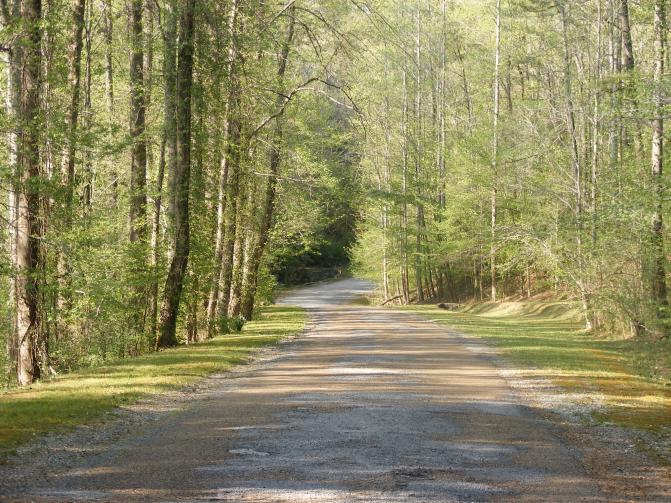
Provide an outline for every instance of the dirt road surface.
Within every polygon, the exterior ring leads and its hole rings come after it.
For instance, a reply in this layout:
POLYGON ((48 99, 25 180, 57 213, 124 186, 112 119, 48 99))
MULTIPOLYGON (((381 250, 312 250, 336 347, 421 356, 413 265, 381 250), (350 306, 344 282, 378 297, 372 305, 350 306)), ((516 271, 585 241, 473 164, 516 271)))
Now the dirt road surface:
POLYGON ((311 311, 312 322, 307 334, 240 372, 212 377, 206 385, 156 412, 135 414, 135 420, 111 427, 113 435, 91 431, 54 445, 22 466, 7 467, 5 480, 0 481, 0 493, 6 501, 133 501, 348 502, 557 501, 663 501, 664 495, 652 492, 638 498, 624 497, 585 467, 583 449, 563 436, 561 426, 537 413, 516 396, 479 344, 430 322, 389 310, 347 304, 349 300, 370 286, 354 279, 303 288, 283 298, 284 303, 304 306, 311 311))

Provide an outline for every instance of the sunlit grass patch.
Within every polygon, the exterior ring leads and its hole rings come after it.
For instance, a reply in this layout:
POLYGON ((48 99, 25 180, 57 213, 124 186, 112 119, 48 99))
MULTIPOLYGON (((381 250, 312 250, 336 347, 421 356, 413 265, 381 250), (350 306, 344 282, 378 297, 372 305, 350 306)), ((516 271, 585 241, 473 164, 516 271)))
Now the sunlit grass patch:
POLYGON ((466 312, 451 312, 432 306, 413 306, 401 309, 425 316, 455 329, 490 341, 503 350, 505 356, 531 375, 546 378, 570 392, 591 393, 599 397, 601 406, 594 419, 659 433, 671 427, 671 382, 658 365, 668 366, 671 353, 667 343, 663 341, 656 344, 641 340, 611 338, 585 333, 581 321, 575 316, 571 306, 560 303, 532 303, 526 309, 523 303, 497 306, 492 304, 471 308, 466 312))
POLYGON ((372 302, 369 296, 364 294, 365 295, 358 295, 353 298, 349 303, 349 304, 353 305, 368 306, 372 304, 372 302))
POLYGON ((194 382, 212 373, 226 370, 235 365, 246 362, 255 349, 272 344, 283 338, 297 334, 304 326, 306 315, 303 309, 283 306, 271 306, 260 310, 255 320, 246 324, 240 334, 220 336, 198 344, 171 349, 138 357, 121 360, 105 366, 70 373, 45 382, 36 383, 28 388, 19 389, 0 394, 0 455, 4 454, 37 435, 50 431, 58 430, 99 419, 102 414, 120 405, 130 403, 146 395, 172 390, 194 382))

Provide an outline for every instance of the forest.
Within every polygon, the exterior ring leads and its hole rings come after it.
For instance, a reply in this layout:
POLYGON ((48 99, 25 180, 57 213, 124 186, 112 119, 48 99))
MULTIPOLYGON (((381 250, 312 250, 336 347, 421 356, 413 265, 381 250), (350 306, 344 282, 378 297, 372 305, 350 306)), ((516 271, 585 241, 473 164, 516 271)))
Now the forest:
POLYGON ((0 115, 0 188, 3 225, 0 234, 0 324, 2 384, 25 385, 63 372, 234 332, 253 317, 255 307, 272 301, 278 285, 313 281, 346 270, 378 282, 384 304, 494 302, 509 299, 562 299, 579 305, 586 331, 665 343, 671 327, 667 283, 668 200, 664 125, 670 102, 667 0, 225 0, 0 0, 0 84, 5 102, 0 115))

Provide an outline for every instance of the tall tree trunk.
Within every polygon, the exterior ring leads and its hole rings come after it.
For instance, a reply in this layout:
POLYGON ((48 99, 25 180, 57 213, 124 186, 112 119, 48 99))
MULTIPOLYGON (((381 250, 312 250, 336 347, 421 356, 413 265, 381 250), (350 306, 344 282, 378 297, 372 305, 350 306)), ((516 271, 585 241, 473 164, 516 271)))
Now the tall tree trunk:
MULTIPOLYGON (((157 338, 158 322, 159 287, 159 249, 161 212, 163 207, 164 197, 163 187, 166 169, 174 176, 176 153, 176 87, 177 76, 176 72, 177 56, 176 52, 177 34, 177 19, 176 6, 173 0, 166 0, 163 12, 164 16, 163 43, 163 61, 162 65, 164 86, 163 101, 164 120, 160 147, 158 168, 156 180, 151 237, 151 256, 150 260, 152 272, 148 313, 150 324, 151 337, 157 338)), ((171 229, 168 233, 168 239, 174 238, 172 223, 174 218, 168 215, 168 225, 171 229)), ((169 201, 173 199, 174 186, 166 188, 169 201)), ((150 10, 151 0, 147 0, 145 9, 150 10)), ((170 245, 170 257, 174 251, 170 245)))
MULTIPOLYGON (((61 160, 60 182, 62 189, 63 231, 67 233, 72 225, 72 217, 75 182, 75 161, 80 109, 81 79, 81 58, 83 43, 83 33, 86 4, 86 0, 73 0, 71 10, 71 30, 67 57, 69 93, 66 116, 66 123, 67 134, 61 160)), ((62 252, 57 255, 59 284, 58 295, 58 308, 61 312, 68 309, 70 302, 70 268, 67 257, 62 252)))
MULTIPOLYGON (((237 224, 237 216, 240 206, 239 195, 240 179, 239 154, 235 154, 234 162, 230 163, 226 195, 227 202, 226 209, 222 262, 220 276, 220 287, 219 297, 216 308, 216 317, 220 320, 227 317, 229 308, 231 284, 232 284, 235 241, 237 224)), ((240 147, 238 143, 234 148, 238 151, 240 147)))
MULTIPOLYGON (((626 80, 624 85, 624 89, 627 106, 627 114, 635 118, 639 110, 638 100, 635 83, 632 80, 632 73, 635 68, 635 62, 628 0, 620 0, 619 23, 622 41, 622 68, 626 74, 626 80)), ((634 148, 637 159, 642 158, 643 142, 643 138, 639 120, 634 120, 633 129, 634 148)), ((625 134, 623 140, 628 145, 631 141, 631 134, 625 134)))
POLYGON ((16 245, 17 249, 16 266, 17 270, 16 293, 17 298, 16 321, 18 344, 17 378, 20 385, 29 385, 45 372, 48 358, 42 306, 42 278, 44 262, 44 252, 42 243, 43 229, 40 212, 41 204, 40 179, 42 175, 40 161, 40 78, 42 33, 41 24, 42 0, 19 0, 19 13, 22 31, 14 46, 14 53, 18 60, 20 71, 20 100, 18 113, 17 162, 17 174, 15 191, 17 199, 16 245))
POLYGON ((609 36, 611 72, 612 74, 611 83, 611 111, 612 117, 610 122, 609 139, 609 149, 610 153, 609 166, 610 170, 614 173, 617 181, 617 191, 619 195, 621 187, 621 150, 622 98, 621 94, 622 86, 622 35, 620 31, 619 18, 621 4, 621 0, 610 0, 610 38, 609 36))
MULTIPOLYGON (((177 121, 176 117, 177 97, 177 37, 178 9, 176 0, 166 0, 164 7, 164 51, 163 55, 164 85, 164 139, 166 146, 165 160, 168 178, 166 191, 167 199, 167 240, 174 240, 176 228, 176 198, 177 191, 176 187, 177 137, 177 121)), ((169 257, 175 251, 169 247, 169 257)))
MULTIPOLYGON (((105 44, 105 89, 106 105, 108 116, 108 129, 111 137, 114 127, 114 89, 113 56, 113 23, 112 0, 104 0, 103 29, 105 44)), ((112 162, 111 181, 110 185, 113 205, 116 206, 118 197, 118 174, 116 170, 116 163, 112 162)))
MULTIPOLYGON (((382 216, 383 238, 383 284, 385 299, 387 299, 391 296, 389 283, 391 274, 390 270, 389 251, 390 244, 392 240, 393 233, 389 231, 390 223, 390 206, 386 201, 383 206, 382 216)), ((383 174, 383 190, 391 192, 391 182, 392 178, 391 169, 391 130, 388 117, 390 108, 388 95, 384 100, 385 106, 385 144, 383 174)), ((386 64, 385 67, 385 78, 389 77, 386 64)))
POLYGON ((497 199, 498 195, 498 167, 499 145, 499 126, 498 126, 500 110, 500 61, 501 33, 501 1, 497 0, 496 5, 496 34, 494 84, 493 140, 492 165, 492 179, 490 207, 491 211, 491 221, 490 236, 491 240, 490 257, 491 291, 491 301, 497 301, 497 276, 496 253, 497 223, 498 203, 497 199))
MULTIPOLYGON (((6 342, 6 352, 7 360, 6 373, 8 382, 16 378, 18 341, 17 332, 17 277, 16 273, 17 265, 17 221, 18 183, 17 146, 18 140, 17 129, 20 106, 20 69, 18 55, 9 50, 7 54, 6 66, 7 72, 7 84, 5 100, 5 110, 10 122, 14 127, 10 127, 7 135, 8 157, 11 179, 8 189, 8 210, 7 215, 8 229, 8 252, 11 270, 9 277, 8 294, 10 317, 6 342)), ((18 17, 18 0, 0 0, 0 12, 2 27, 10 28, 18 17)))
POLYGON ((63 200, 65 211, 64 215, 66 226, 70 226, 73 200, 75 168, 75 159, 77 142, 78 122, 80 110, 81 68, 81 58, 83 43, 83 34, 86 0, 73 0, 71 18, 71 30, 68 52, 68 82, 70 95, 68 100, 67 117, 67 132, 66 143, 63 153, 61 167, 61 182, 64 188, 64 195, 63 200))
POLYGON ((416 6, 415 70, 416 74, 415 105, 415 116, 416 126, 415 137, 415 172, 416 194, 417 199, 416 206, 416 244, 414 265, 415 273, 415 280, 417 292, 417 302, 424 302, 424 292, 422 282, 422 238, 423 230, 422 226, 423 212, 423 208, 421 202, 421 181, 423 149, 422 120, 422 90, 421 29, 422 29, 421 18, 420 1, 418 0, 416 6))
POLYGON ((563 1, 557 1, 556 5, 560 13, 563 43, 564 69, 564 84, 566 117, 572 161, 574 200, 574 217, 577 265, 576 285, 579 291, 581 298, 586 327, 589 331, 593 326, 593 319, 589 297, 585 283, 585 272, 582 237, 583 228, 582 221, 582 183, 580 157, 576 129, 574 107, 572 93, 572 83, 571 60, 568 32, 568 17, 563 1))
POLYGON ((602 27, 603 23, 602 4, 602 0, 598 0, 597 15, 597 42, 594 80, 593 101, 592 155, 591 164, 590 200, 591 222, 591 235, 592 245, 596 244, 598 236, 598 196, 601 131, 601 101, 600 86, 602 71, 602 27))
POLYGON ((652 300, 659 306, 668 306, 666 278, 666 260, 664 248, 663 202, 665 190, 665 184, 662 177, 663 173, 664 105, 664 98, 663 87, 667 37, 666 0, 656 0, 654 29, 655 33, 654 52, 654 88, 653 92, 654 118, 652 125, 652 167, 651 171, 653 186, 653 203, 654 207, 651 226, 653 262, 651 278, 652 292, 652 300))
MULTIPOLYGON (((275 118, 275 126, 274 137, 270 147, 270 157, 269 161, 270 175, 267 183, 258 236, 258 240, 254 242, 242 282, 242 289, 243 295, 241 307, 241 314, 246 320, 251 320, 255 300, 260 263, 269 237, 272 225, 274 212, 277 181, 281 160, 281 149, 283 137, 283 129, 282 116, 275 118)), ((295 31, 295 6, 292 6, 289 13, 289 24, 287 34, 280 53, 277 72, 278 92, 276 103, 278 109, 282 106, 284 99, 284 79, 290 51, 295 31)))
POLYGON ((144 43, 143 30, 143 0, 132 0, 130 4, 131 46, 130 77, 130 134, 132 145, 130 181, 130 209, 129 218, 131 243, 141 243, 147 239, 147 229, 146 210, 147 206, 146 189, 146 154, 145 121, 146 106, 143 71, 144 54, 143 47, 144 43))
POLYGON ((224 118, 223 139, 225 151, 220 161, 217 206, 216 235, 211 282, 209 291, 207 309, 207 323, 208 337, 215 335, 216 326, 217 308, 220 296, 220 290, 225 247, 227 205, 231 206, 232 202, 228 197, 229 171, 231 164, 237 164, 239 157, 240 128, 237 105, 238 101, 238 82, 236 76, 236 62, 238 55, 235 43, 237 38, 238 0, 232 0, 228 20, 228 29, 229 43, 226 68, 229 92, 224 111, 224 118))
POLYGON ((635 68, 635 63, 630 23, 628 0, 620 0, 620 9, 619 13, 620 23, 620 29, 622 37, 622 47, 623 51, 622 58, 624 71, 631 71, 635 68))
MULTIPOLYGON (((90 131, 92 120, 92 98, 91 94, 92 82, 92 47, 93 25, 93 15, 92 2, 89 2, 86 9, 87 13, 85 17, 85 39, 84 37, 85 59, 84 100, 82 113, 83 117, 83 122, 82 126, 85 131, 90 131)), ((84 176, 83 199, 83 209, 85 215, 89 215, 92 210, 94 191, 94 180, 93 161, 90 147, 84 148, 84 176)))
MULTIPOLYGON (((161 134, 159 160, 154 189, 151 193, 152 204, 150 238, 150 258, 151 276, 149 290, 147 316, 149 320, 150 334, 152 338, 156 339, 158 306, 158 275, 161 207, 163 182, 165 170, 165 134, 161 134)), ((154 0, 144 0, 145 21, 144 26, 144 53, 143 72, 145 88, 145 107, 151 113, 154 76, 154 42, 155 4, 154 0)), ((147 172, 152 173, 154 162, 154 142, 150 139, 147 146, 147 172)))
POLYGON ((248 227, 251 223, 251 216, 254 210, 253 205, 253 189, 250 180, 242 179, 242 173, 240 173, 240 179, 238 183, 238 190, 236 196, 238 200, 236 215, 233 254, 231 274, 231 280, 228 307, 228 318, 236 318, 240 314, 241 304, 241 293, 243 272, 243 268, 248 237, 252 239, 248 227))
MULTIPOLYGON (((381 210, 380 222, 382 233, 382 281, 384 300, 390 297, 389 272, 389 206, 385 201, 381 210)), ((385 191, 389 191, 389 139, 388 124, 385 124, 385 151, 382 172, 378 174, 379 180, 378 184, 380 192, 385 191)))
POLYGON ((165 285, 161 307, 157 348, 177 345, 176 326, 184 279, 188 264, 190 245, 189 199, 191 160, 191 100, 193 80, 194 26, 195 0, 186 0, 180 18, 180 33, 178 54, 177 83, 177 150, 178 154, 176 180, 176 203, 174 251, 165 285))
POLYGON ((438 203, 440 208, 444 210, 446 203, 446 159, 447 155, 446 140, 446 123, 445 118, 447 106, 446 97, 447 69, 447 0, 442 0, 442 7, 441 12, 442 16, 441 31, 440 58, 439 100, 439 131, 438 135, 439 151, 438 161, 439 179, 439 188, 438 203))
POLYGON ((475 125, 475 117, 473 99, 471 95, 470 88, 466 72, 465 62, 459 45, 457 45, 456 54, 460 64, 460 70, 465 103, 467 110, 469 119, 468 123, 471 130, 475 125))
POLYGON ((160 223, 162 200, 162 196, 165 168, 165 156, 166 146, 164 137, 161 141, 154 199, 154 203, 151 238, 151 258, 152 276, 150 290, 149 318, 150 322, 150 333, 153 338, 157 338, 158 318, 157 320, 158 310, 159 256, 160 223))

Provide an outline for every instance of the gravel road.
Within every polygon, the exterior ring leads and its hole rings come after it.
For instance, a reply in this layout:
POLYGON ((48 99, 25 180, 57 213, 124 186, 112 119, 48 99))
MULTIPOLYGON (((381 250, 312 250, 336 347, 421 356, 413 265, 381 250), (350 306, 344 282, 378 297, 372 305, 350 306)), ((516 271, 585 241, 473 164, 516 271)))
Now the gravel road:
POLYGON ((0 468, 0 496, 5 501, 147 501, 340 502, 565 501, 646 501, 665 497, 660 493, 639 498, 623 497, 585 466, 583 449, 563 435, 562 426, 535 411, 511 389, 481 345, 430 322, 389 310, 347 304, 348 300, 371 287, 355 279, 302 288, 285 297, 282 302, 308 307, 313 319, 308 333, 238 372, 213 377, 197 390, 191 390, 155 411, 135 411, 132 419, 122 417, 104 427, 114 432, 106 435, 91 429, 50 444, 28 462, 0 468))

